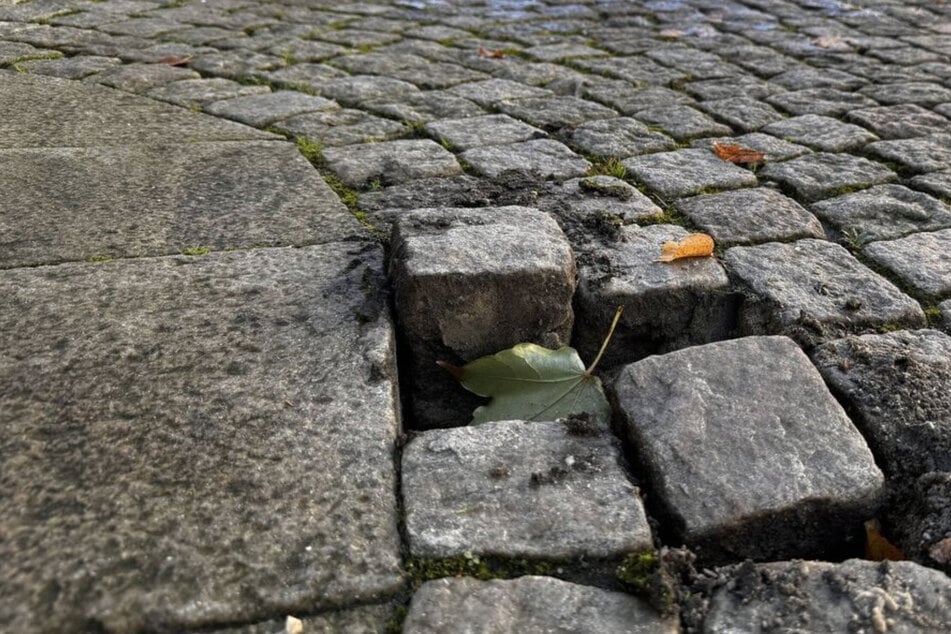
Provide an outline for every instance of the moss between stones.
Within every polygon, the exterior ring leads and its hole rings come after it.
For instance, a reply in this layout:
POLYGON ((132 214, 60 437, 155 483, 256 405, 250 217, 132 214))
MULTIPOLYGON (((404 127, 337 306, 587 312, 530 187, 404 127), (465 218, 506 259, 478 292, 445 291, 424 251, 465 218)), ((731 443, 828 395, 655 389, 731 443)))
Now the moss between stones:
POLYGON ((929 326, 933 328, 940 328, 942 317, 942 313, 941 308, 937 305, 932 305, 924 308, 924 312, 929 326))
POLYGON ((418 586, 427 581, 446 577, 467 576, 482 580, 495 579, 509 579, 526 575, 552 575, 558 566, 552 562, 517 558, 513 559, 494 557, 486 557, 470 554, 450 558, 412 558, 407 561, 406 569, 409 574, 414 591, 418 586))
POLYGON ((592 164, 587 173, 587 176, 605 175, 614 177, 620 179, 624 179, 626 175, 626 169, 619 159, 615 157, 602 158, 604 159, 593 158, 589 159, 592 164))
POLYGON ((192 256, 203 256, 211 253, 212 249, 206 246, 196 246, 194 247, 188 247, 181 250, 181 255, 192 256))

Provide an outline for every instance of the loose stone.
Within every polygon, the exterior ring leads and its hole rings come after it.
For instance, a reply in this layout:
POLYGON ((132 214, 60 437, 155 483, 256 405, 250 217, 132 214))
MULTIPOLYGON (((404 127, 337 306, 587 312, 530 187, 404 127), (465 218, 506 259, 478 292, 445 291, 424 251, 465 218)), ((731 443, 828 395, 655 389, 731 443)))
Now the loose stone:
POLYGON ((383 184, 394 184, 427 177, 456 175, 463 173, 454 155, 432 140, 419 140, 401 140, 325 149, 323 155, 328 169, 350 187, 361 187, 374 180, 378 180, 383 184))

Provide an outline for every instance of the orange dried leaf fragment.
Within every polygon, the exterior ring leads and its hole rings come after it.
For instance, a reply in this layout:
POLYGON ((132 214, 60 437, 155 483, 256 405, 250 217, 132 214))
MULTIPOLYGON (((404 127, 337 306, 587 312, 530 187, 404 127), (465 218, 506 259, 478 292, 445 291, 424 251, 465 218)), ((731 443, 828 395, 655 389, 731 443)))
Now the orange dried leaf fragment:
POLYGON ((501 59, 505 57, 505 53, 503 49, 497 49, 493 50, 482 47, 478 48, 477 57, 482 58, 501 59))
POLYGON ((678 259, 696 257, 705 257, 713 255, 714 245, 713 237, 703 233, 692 233, 677 241, 668 241, 663 244, 661 250, 661 254, 656 261, 663 262, 669 262, 678 259))
POLYGON ((881 532, 881 526, 878 520, 873 519, 865 522, 864 524, 866 535, 865 558, 872 561, 900 561, 905 560, 904 554, 884 537, 881 532))
POLYGON ((714 143, 712 148, 715 153, 720 159, 731 162, 735 164, 752 164, 765 162, 765 153, 736 144, 726 144, 714 143))

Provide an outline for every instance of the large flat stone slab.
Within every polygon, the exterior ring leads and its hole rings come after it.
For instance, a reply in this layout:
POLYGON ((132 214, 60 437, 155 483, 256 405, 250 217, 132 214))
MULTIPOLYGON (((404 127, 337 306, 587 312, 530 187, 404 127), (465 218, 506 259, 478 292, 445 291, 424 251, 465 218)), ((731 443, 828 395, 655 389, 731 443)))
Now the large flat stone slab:
POLYGON ((752 566, 747 564, 718 570, 719 578, 697 632, 708 634, 724 632, 747 633, 765 631, 751 624, 771 624, 768 631, 787 632, 893 632, 921 634, 940 634, 951 630, 951 582, 945 574, 910 562, 878 562, 853 559, 840 563, 809 561, 777 562, 752 566))
POLYGON ((517 632, 521 634, 544 634, 552 632, 586 632, 606 634, 675 634, 680 631, 676 617, 661 617, 644 600, 629 595, 571 583, 549 577, 525 576, 517 579, 481 581, 468 577, 438 579, 426 583, 414 594, 403 629, 406 634, 442 634, 448 632, 517 632))
POLYGON ((624 367, 611 386, 622 425, 636 451, 635 463, 646 472, 649 485, 677 534, 709 561, 823 555, 845 542, 851 531, 875 510, 884 480, 867 446, 804 353, 788 337, 749 337, 699 346, 648 358, 624 367))
POLYGON ((502 421, 460 428, 427 431, 411 440, 404 449, 402 465, 402 489, 410 554, 415 557, 448 558, 469 554, 559 560, 620 558, 628 553, 652 548, 651 534, 638 493, 621 468, 615 439, 606 426, 569 420, 565 422, 502 421))
POLYGON ((181 256, 94 264, 72 264, 0 272, 0 348, 0 428, 3 540, 0 544, 0 612, 5 630, 28 631, 37 628, 60 632, 167 630, 258 620, 370 600, 396 592, 401 582, 393 451, 399 428, 393 331, 386 315, 380 248, 366 243, 335 243, 300 249, 264 249, 196 257, 181 256))
POLYGON ((219 119, 167 104, 102 86, 31 74, 0 71, 0 83, 3 87, 4 98, 0 103, 0 148, 79 147, 110 145, 188 143, 196 141, 224 141, 258 139, 277 140, 281 137, 236 123, 219 119))
POLYGON ((913 328, 925 325, 924 314, 919 304, 891 283, 862 264, 841 246, 822 240, 807 239, 787 244, 771 243, 748 247, 732 247, 724 253, 724 265, 747 294, 739 315, 739 329, 742 334, 785 334, 808 346, 852 333, 859 333, 886 327, 903 326, 913 328))
POLYGON ((167 255, 198 246, 219 249, 240 247, 302 245, 343 240, 363 235, 364 230, 292 144, 266 141, 244 141, 162 145, 21 149, 0 149, 0 214, 6 219, 0 226, 0 268, 79 260, 95 257, 125 257, 167 255))
POLYGON ((951 337, 935 330, 916 330, 874 335, 852 336, 820 345, 813 353, 813 359, 826 381, 849 407, 855 420, 888 475, 913 478, 931 471, 951 472, 951 337))

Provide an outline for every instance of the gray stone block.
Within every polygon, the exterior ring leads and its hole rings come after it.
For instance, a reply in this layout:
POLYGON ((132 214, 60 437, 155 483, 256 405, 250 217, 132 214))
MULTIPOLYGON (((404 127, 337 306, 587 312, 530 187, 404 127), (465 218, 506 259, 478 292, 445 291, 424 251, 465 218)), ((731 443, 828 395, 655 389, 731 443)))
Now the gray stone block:
POLYGON ((549 130, 558 130, 563 128, 574 127, 590 121, 613 118, 617 116, 617 112, 600 104, 573 96, 553 96, 500 101, 495 105, 501 111, 528 123, 549 130))
POLYGON ((635 462, 644 470, 653 493, 677 533, 705 562, 751 558, 760 560, 794 556, 819 556, 831 554, 877 507, 884 479, 865 443, 804 353, 787 337, 750 337, 704 345, 648 358, 623 368, 610 387, 623 427, 637 453, 635 462))
POLYGON ((670 199, 697 194, 707 189, 733 189, 757 185, 757 178, 752 172, 720 159, 713 152, 702 149, 686 149, 629 158, 622 163, 627 170, 630 178, 642 183, 665 199, 670 199))
POLYGON ((876 84, 865 87, 860 92, 885 105, 908 103, 912 103, 924 106, 932 106, 942 103, 951 101, 951 88, 947 88, 936 82, 897 82, 880 85, 876 84))
POLYGON ((327 167, 348 186, 361 187, 374 179, 384 184, 395 184, 425 177, 450 176, 461 174, 462 170, 454 155, 433 140, 398 140, 393 141, 324 149, 323 154, 327 167))
POLYGON ((748 247, 734 247, 727 250, 723 257, 726 268, 747 294, 739 315, 739 329, 742 334, 786 334, 807 347, 826 340, 888 326, 921 327, 925 324, 924 314, 920 306, 891 283, 863 265, 843 247, 827 241, 806 239, 789 244, 771 243, 748 247))
POLYGON ((925 136, 931 134, 951 131, 951 121, 945 117, 915 104, 900 104, 891 106, 884 106, 853 110, 847 114, 847 119, 853 122, 861 124, 870 129, 883 139, 898 139, 925 136))
POLYGON ((435 366, 435 361, 466 362, 529 341, 554 349, 568 344, 573 322, 571 300, 575 287, 575 268, 572 250, 555 221, 546 214, 527 207, 501 207, 480 209, 442 208, 409 212, 400 216, 393 229, 390 271, 394 288, 396 312, 409 350, 408 365, 419 378, 413 387, 414 420, 409 425, 428 427, 469 422, 474 399, 464 399, 464 392, 448 374, 435 366))
MULTIPOLYGON (((808 155, 780 163, 767 164, 759 172, 761 177, 775 181, 794 192, 796 196, 806 202, 812 202, 839 194, 844 190, 855 189, 891 182, 897 179, 897 175, 885 166, 867 159, 846 154, 833 154, 822 152, 808 155)), ((878 144, 892 142, 878 142, 867 147, 873 147, 878 144)))
POLYGON ((219 249, 262 246, 302 245, 351 239, 367 234, 315 171, 290 143, 250 141, 246 142, 88 148, 0 149, 0 212, 6 219, 7 247, 0 256, 0 268, 80 260, 96 257, 136 257, 176 254, 187 248, 200 247, 219 249))
POLYGON ((79 79, 110 68, 120 65, 122 61, 117 58, 90 56, 77 56, 69 58, 45 59, 21 62, 17 65, 30 73, 67 79, 79 79))
POLYGON ((785 117, 767 104, 748 96, 702 101, 698 106, 703 111, 713 115, 724 121, 735 129, 745 132, 750 132, 758 129, 768 124, 780 121, 785 117))
POLYGON ((583 223, 594 219, 606 217, 624 220, 644 220, 661 215, 664 211, 637 189, 625 181, 611 176, 597 175, 573 179, 559 183, 551 183, 538 198, 537 204, 540 209, 551 212, 563 220, 575 220, 583 223))
POLYGON ((496 114, 456 119, 441 120, 429 123, 424 127, 430 135, 450 143, 454 149, 463 150, 489 145, 505 145, 533 139, 548 137, 543 130, 514 119, 506 114, 496 114))
POLYGON ((415 437, 404 447, 401 475, 407 537, 411 557, 448 558, 470 555, 551 560, 618 559, 629 553, 652 548, 651 534, 640 498, 619 464, 617 441, 605 425, 574 432, 571 422, 500 421, 453 429, 430 430, 415 437))
POLYGON ((396 98, 400 95, 419 91, 415 85, 401 80, 385 77, 355 75, 329 80, 320 84, 319 89, 320 95, 351 107, 357 107, 367 101, 396 98))
POLYGON ((926 194, 914 191, 899 185, 880 185, 861 191, 821 201, 810 206, 811 210, 845 239, 851 242, 861 244, 877 240, 886 240, 903 236, 910 233, 951 227, 951 207, 926 194))
POLYGON ((877 562, 852 559, 841 563, 814 561, 777 562, 752 566, 745 564, 718 572, 720 578, 710 600, 698 631, 707 634, 726 632, 744 634, 762 631, 758 624, 769 624, 769 631, 794 632, 893 632, 907 634, 941 634, 951 629, 951 583, 945 574, 910 562, 877 562))
POLYGON ((0 148, 79 147, 104 145, 161 144, 202 141, 226 141, 256 139, 276 139, 280 137, 235 123, 221 120, 109 88, 50 77, 0 71, 0 81, 4 87, 4 98, 0 104, 0 148), (71 113, 68 118, 63 116, 64 111, 71 113))
POLYGON ((564 42, 553 44, 533 46, 522 51, 531 57, 541 61, 554 62, 561 61, 573 58, 580 58, 603 57, 610 54, 606 51, 581 44, 569 42, 564 42))
POLYGON ((876 135, 856 125, 844 123, 834 118, 813 114, 806 114, 766 125, 762 131, 791 142, 808 146, 824 152, 841 152, 857 148, 880 139, 876 135))
POLYGON ((172 82, 150 90, 146 94, 150 97, 185 107, 201 106, 216 101, 242 96, 266 93, 270 92, 270 87, 261 85, 243 85, 237 82, 223 78, 212 78, 210 79, 191 79, 172 82))
POLYGON ((808 89, 780 93, 769 96, 765 101, 795 115, 813 114, 827 116, 841 116, 855 109, 876 107, 879 103, 872 99, 853 92, 847 92, 831 88, 806 88, 808 89))
POLYGON ((868 151, 885 160, 896 162, 910 171, 918 173, 936 171, 946 169, 951 162, 951 134, 934 134, 927 136, 910 139, 880 141, 867 146, 868 151))
POLYGON ((909 180, 910 185, 914 187, 928 192, 934 195, 945 199, 951 202, 951 169, 933 172, 916 176, 909 180))
POLYGON ((381 248, 351 241, 297 249, 263 249, 195 257, 157 258, 0 271, 0 345, 5 352, 0 364, 0 414, 4 529, 11 538, 0 545, 0 607, 6 630, 28 631, 38 626, 54 632, 184 630, 389 598, 401 589, 394 450, 399 427, 394 338, 387 316, 381 248))
POLYGON ((647 126, 633 118, 617 117, 617 118, 595 121, 583 124, 571 131, 568 143, 581 152, 596 156, 624 158, 643 153, 668 150, 675 146, 674 140, 660 132, 650 130, 647 126))
POLYGON ((893 274, 904 284, 908 285, 924 298, 933 299, 946 299, 951 293, 951 255, 946 247, 951 239, 951 228, 938 231, 915 233, 895 240, 875 242, 865 245, 863 251, 867 257, 893 274))
POLYGON ((869 82, 862 78, 843 71, 826 68, 815 68, 807 66, 800 66, 786 71, 770 78, 769 82, 791 90, 798 90, 810 88, 831 88, 848 92, 866 86, 869 82))
POLYGON ((792 143, 764 133, 755 132, 735 137, 717 137, 697 139, 690 142, 691 147, 712 149, 714 143, 722 145, 738 144, 743 147, 765 153, 764 162, 776 162, 798 157, 810 153, 810 149, 804 146, 792 143))
MULTIPOLYGON (((305 634, 337 634, 343 632, 347 634, 387 634, 389 625, 394 616, 394 605, 370 605, 319 614, 314 616, 301 616, 299 620, 305 634)), ((256 623, 252 625, 241 626, 210 630, 214 634, 293 634, 293 630, 289 629, 287 617, 282 619, 256 623)))
POLYGON ((941 314, 943 327, 945 331, 951 333, 951 299, 943 302, 939 305, 941 314))
POLYGON ((317 142, 326 147, 334 147, 376 142, 398 138, 406 134, 409 128, 399 122, 375 116, 358 109, 339 108, 296 115, 273 124, 276 130, 298 137, 304 137, 317 142))
POLYGON ((477 147, 464 152, 459 156, 477 173, 490 178, 494 178, 509 170, 524 170, 544 178, 550 178, 561 180, 584 175, 592 164, 577 155, 562 143, 551 139, 536 139, 508 145, 477 147))
POLYGON ((443 91, 426 91, 418 93, 410 93, 401 95, 396 99, 371 100, 363 103, 361 107, 373 112, 402 121, 419 122, 427 122, 443 119, 453 119, 479 116, 485 114, 484 110, 469 100, 443 91))
POLYGON ((754 244, 772 241, 788 241, 806 238, 824 238, 825 234, 818 220, 796 202, 776 190, 764 187, 753 188, 699 196, 678 200, 674 206, 699 228, 712 236, 720 247, 725 248, 732 246, 754 244))
POLYGON ((157 64, 128 64, 117 67, 106 69, 88 80, 122 90, 142 94, 154 88, 176 81, 200 79, 200 74, 191 69, 157 64))
POLYGON ((481 581, 470 578, 445 578, 427 582, 414 595, 404 626, 405 634, 437 634, 466 631, 491 632, 517 632, 527 634, 546 634, 550 632, 586 632, 608 634, 675 634, 680 631, 676 617, 661 617, 643 600, 629 595, 565 582, 551 577, 525 576, 517 579, 481 581))
POLYGON ((636 112, 651 108, 671 107, 682 104, 688 104, 693 101, 684 93, 661 86, 650 86, 643 88, 633 88, 629 81, 601 79, 584 86, 582 90, 582 96, 601 102, 626 115, 631 115, 636 112))
POLYGON ((496 78, 483 81, 471 82, 458 85, 448 89, 450 93, 467 99, 483 107, 489 107, 503 100, 547 96, 552 95, 551 91, 536 87, 530 86, 509 80, 496 78))
POLYGON ((618 240, 588 247, 579 253, 579 282, 576 300, 578 328, 576 346, 586 361, 592 362, 608 330, 618 305, 624 305, 625 310, 600 366, 606 369, 661 351, 726 338, 735 323, 735 298, 731 295, 728 277, 718 261, 711 257, 683 259, 668 263, 657 262, 663 243, 682 239, 689 232, 675 225, 654 225, 643 227, 628 225, 620 229, 618 240))
POLYGON ((681 141, 696 137, 729 135, 733 131, 727 126, 719 123, 689 105, 678 105, 674 104, 637 110, 633 115, 636 119, 650 125, 655 126, 675 139, 681 141))
POLYGON ((888 475, 910 481, 927 472, 934 471, 951 472, 951 337, 935 330, 919 330, 873 335, 853 336, 829 342, 815 349, 812 357, 824 379, 845 404, 888 475))
POLYGON ((326 99, 294 91, 277 91, 275 92, 241 97, 210 103, 205 107, 205 111, 211 114, 228 118, 253 126, 264 127, 277 121, 307 112, 336 110, 340 107, 334 102, 326 99))

